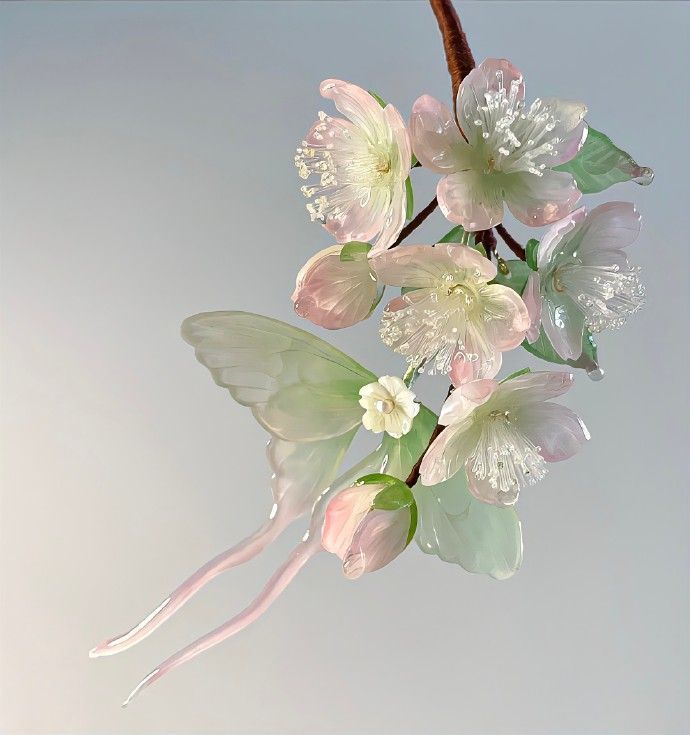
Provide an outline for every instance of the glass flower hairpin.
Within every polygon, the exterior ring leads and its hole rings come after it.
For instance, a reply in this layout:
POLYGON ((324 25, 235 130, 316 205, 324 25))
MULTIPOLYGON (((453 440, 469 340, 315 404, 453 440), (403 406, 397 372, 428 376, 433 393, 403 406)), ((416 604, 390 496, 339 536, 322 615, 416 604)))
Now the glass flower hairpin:
POLYGON ((320 113, 294 157, 309 213, 337 242, 317 252, 298 273, 292 299, 297 314, 328 330, 349 327, 373 315, 387 287, 401 289, 384 307, 379 332, 382 342, 407 362, 405 376, 378 376, 320 338, 269 317, 234 311, 200 314, 185 320, 181 333, 217 383, 250 412, 270 436, 267 453, 272 472, 273 504, 266 522, 247 538, 203 565, 132 629, 92 649, 93 658, 115 654, 141 642, 217 575, 256 556, 296 519, 309 516, 305 534, 254 601, 234 617, 164 661, 139 683, 125 703, 173 669, 240 631, 259 617, 314 555, 324 550, 340 558, 344 575, 352 579, 390 564, 415 538, 422 551, 476 573, 502 580, 514 574, 522 562, 522 531, 514 506, 522 490, 544 479, 549 464, 569 458, 590 438, 583 421, 557 400, 573 383, 571 370, 519 371, 499 381, 504 352, 522 348, 548 363, 585 369, 592 379, 602 377, 593 334, 620 325, 641 306, 645 289, 624 251, 638 236, 640 219, 635 206, 620 201, 572 211, 582 197, 621 182, 650 183, 654 175, 586 123, 584 103, 540 98, 526 107, 523 75, 505 59, 488 59, 476 68, 455 15, 442 3, 434 0, 456 94, 455 112, 426 94, 415 101, 408 129, 398 111, 374 94, 348 82, 328 78, 319 88, 343 118, 320 113), (412 389, 420 373, 448 375, 451 385, 438 416, 417 401, 412 389), (429 245, 401 244, 437 207, 456 227, 429 245), (421 165, 438 174, 437 197, 414 217, 411 169, 421 165), (340 464, 359 428, 384 435, 378 447, 344 472, 340 464), (522 247, 502 226, 506 208, 525 225, 550 229, 522 247), (507 261, 497 254, 493 227, 517 257, 507 261))
POLYGON ((212 646, 242 630, 264 612, 311 556, 324 549, 342 557, 345 575, 353 578, 384 565, 404 549, 416 529, 420 548, 472 571, 501 579, 514 574, 522 560, 522 540, 519 520, 512 509, 486 507, 471 496, 462 477, 426 491, 418 504, 419 487, 410 490, 402 483, 427 445, 437 420, 432 412, 414 401, 414 396, 399 378, 376 376, 323 340, 282 322, 245 312, 214 312, 188 318, 181 331, 218 385, 228 389, 234 400, 250 408, 257 421, 270 433, 267 456, 274 472, 272 482, 274 503, 266 523, 249 537, 200 568, 132 629, 93 648, 91 657, 107 656, 126 650, 148 636, 218 574, 256 556, 295 519, 312 511, 307 533, 254 602, 234 618, 165 661, 146 677, 125 702, 168 672, 212 646), (343 455, 361 425, 385 434, 379 447, 335 480, 343 455))

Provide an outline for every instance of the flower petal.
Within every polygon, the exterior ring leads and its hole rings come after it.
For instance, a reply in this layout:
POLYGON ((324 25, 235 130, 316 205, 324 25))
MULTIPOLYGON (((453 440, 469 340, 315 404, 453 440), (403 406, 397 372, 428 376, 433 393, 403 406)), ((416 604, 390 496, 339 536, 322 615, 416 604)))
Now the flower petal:
POLYGON ((520 101, 524 100, 525 90, 523 77, 521 72, 505 59, 488 58, 466 76, 461 83, 458 91, 457 104, 458 121, 471 145, 479 142, 482 128, 476 125, 475 121, 478 117, 478 108, 487 105, 486 95, 499 92, 503 89, 508 98, 514 82, 514 92, 516 100, 520 101))
POLYGON ((511 407, 529 405, 543 402, 561 395, 569 390, 574 380, 574 376, 571 372, 559 371, 534 371, 517 376, 501 383, 496 394, 497 407, 502 406, 511 407))
POLYGON ((571 212, 581 195, 571 174, 544 169, 541 176, 528 172, 507 173, 503 176, 505 200, 510 210, 516 218, 525 224, 536 227, 546 225, 561 219, 571 212))
POLYGON ((535 164, 544 163, 547 167, 551 168, 571 160, 577 153, 584 143, 587 135, 587 126, 583 119, 588 109, 584 103, 556 98, 541 98, 541 109, 550 113, 554 119, 555 126, 549 134, 551 140, 555 139, 559 142, 552 143, 553 147, 552 151, 534 159, 535 164))
POLYGON ((486 402, 498 387, 499 383, 492 379, 480 379, 461 385, 452 392, 443 404, 439 417, 439 423, 446 426, 464 421, 476 407, 486 402))
POLYGON ((480 293, 485 319, 484 326, 487 337, 494 348, 503 352, 517 347, 523 340, 530 325, 530 318, 526 305, 520 296, 511 288, 497 284, 491 284, 482 288, 480 293))
POLYGON ((395 286, 417 288, 434 288, 439 284, 444 275, 455 268, 456 262, 451 255, 452 251, 445 247, 431 247, 427 245, 410 245, 396 248, 383 253, 370 260, 378 279, 383 283, 395 286))
POLYGON ((528 312, 530 320, 530 326, 526 334, 527 341, 532 344, 538 340, 540 332, 542 303, 540 292, 540 277, 538 272, 532 271, 529 276, 523 292, 522 297, 528 312))
POLYGON ((444 481, 451 477, 462 468, 466 460, 475 449, 480 435, 480 429, 470 417, 463 421, 448 427, 441 432, 431 445, 424 456, 420 469, 421 482, 425 485, 434 485, 444 481))
POLYGON ((555 462, 567 459, 575 454, 590 438, 590 434, 582 420, 572 410, 555 403, 547 402, 529 406, 518 411, 514 419, 520 429, 533 443, 539 447, 539 453, 548 462, 555 462))
POLYGON ((453 358, 452 365, 449 375, 450 380, 455 387, 461 386, 471 381, 488 378, 493 378, 499 373, 502 363, 502 354, 499 350, 495 352, 492 360, 472 360, 468 359, 465 353, 458 351, 453 358))
POLYGON ((376 571, 391 562, 406 548, 410 527, 410 511, 407 507, 396 510, 371 510, 363 519, 356 530, 349 548, 343 560, 343 572, 348 579, 357 579, 364 573, 376 571))
POLYGON ((369 253, 369 257, 373 257, 385 251, 394 243, 403 227, 406 219, 406 194, 404 180, 400 185, 393 189, 393 194, 390 200, 390 204, 384 214, 380 233, 374 244, 372 249, 369 253))
POLYGON ((399 173, 401 181, 406 180, 411 168, 411 164, 412 150, 410 136, 405 122, 397 108, 389 103, 383 110, 383 116, 389 127, 392 133, 400 158, 396 169, 399 173))
POLYGON ((439 206, 444 215, 449 221, 462 225, 466 231, 475 231, 489 229, 502 221, 504 213, 503 201, 500 187, 491 183, 493 179, 476 170, 467 170, 454 173, 442 178, 437 185, 437 197, 439 206))
POLYGON ((319 252, 308 261, 298 273, 295 290, 291 296, 296 312, 313 323, 329 329, 338 329, 351 326, 367 318, 380 299, 383 289, 375 280, 365 256, 360 259, 345 261, 340 260, 341 245, 336 245, 319 252))
POLYGON ((586 215, 586 211, 584 207, 580 207, 563 219, 553 224, 547 231, 541 239, 537 253, 537 265, 539 270, 545 270, 548 265, 556 253, 562 250, 561 243, 573 231, 576 225, 584 219, 586 215))
POLYGON ((581 240, 577 250, 583 256, 589 253, 600 250, 619 250, 626 247, 636 240, 639 234, 641 225, 641 217, 633 203, 616 201, 603 204, 590 211, 578 230, 581 240))
POLYGON ((341 80, 333 79, 327 79, 320 83, 320 92, 323 97, 332 100, 338 110, 357 126, 363 128, 372 139, 377 138, 385 128, 383 121, 383 110, 377 100, 365 90, 358 86, 341 80))
POLYGON ((369 510, 374 499, 383 486, 379 484, 369 484, 350 487, 336 494, 330 501, 326 509, 324 523, 322 531, 322 545, 326 551, 336 554, 342 559, 347 552, 354 534, 360 522, 369 510))
POLYGON ((482 502, 497 506, 511 506, 515 504, 519 496, 520 487, 516 484, 507 490, 502 489, 499 485, 493 486, 488 477, 483 479, 474 474, 471 468, 471 461, 467 461, 465 465, 465 470, 467 475, 468 489, 473 496, 482 502))
POLYGON ((564 360, 576 360, 582 353, 582 340, 586 324, 584 315, 573 299, 563 291, 556 296, 552 294, 544 300, 542 308, 542 325, 547 336, 557 354, 564 360))
POLYGON ((416 100, 413 106, 410 121, 410 130, 414 152, 424 166, 438 173, 450 173, 466 167, 473 155, 468 145, 463 139, 452 113, 448 107, 429 95, 423 95, 416 100))

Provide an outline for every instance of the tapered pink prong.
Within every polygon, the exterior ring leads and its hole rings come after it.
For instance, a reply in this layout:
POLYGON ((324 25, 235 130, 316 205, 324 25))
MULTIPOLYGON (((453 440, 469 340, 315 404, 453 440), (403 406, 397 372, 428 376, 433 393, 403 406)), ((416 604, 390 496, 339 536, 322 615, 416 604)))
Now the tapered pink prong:
POLYGON ((261 616, 290 583, 311 557, 322 550, 320 536, 309 535, 307 539, 301 542, 272 576, 260 594, 240 613, 225 623, 178 652, 154 669, 139 683, 122 704, 123 708, 128 706, 139 693, 169 672, 203 652, 241 631, 261 616))
POLYGON ((166 621, 194 595, 209 582, 221 573, 232 567, 245 563, 260 553, 267 546, 295 519, 295 515, 276 506, 276 512, 266 523, 255 532, 231 548, 215 557, 200 568, 177 588, 138 624, 125 633, 107 640, 94 648, 88 653, 91 658, 113 655, 128 649, 144 639, 166 621))

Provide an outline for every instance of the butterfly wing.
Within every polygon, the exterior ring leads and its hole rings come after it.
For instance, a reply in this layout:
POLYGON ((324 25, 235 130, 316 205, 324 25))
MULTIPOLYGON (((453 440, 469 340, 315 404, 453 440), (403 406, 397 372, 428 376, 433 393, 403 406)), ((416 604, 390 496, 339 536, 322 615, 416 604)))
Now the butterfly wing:
POLYGON ((182 337, 195 348, 197 359, 208 368, 217 384, 228 389, 238 403, 250 407, 257 421, 274 437, 293 442, 317 441, 343 435, 360 424, 363 411, 359 405, 359 388, 377 379, 374 375, 342 352, 319 338, 283 322, 249 312, 211 312, 189 317, 182 325, 182 337))

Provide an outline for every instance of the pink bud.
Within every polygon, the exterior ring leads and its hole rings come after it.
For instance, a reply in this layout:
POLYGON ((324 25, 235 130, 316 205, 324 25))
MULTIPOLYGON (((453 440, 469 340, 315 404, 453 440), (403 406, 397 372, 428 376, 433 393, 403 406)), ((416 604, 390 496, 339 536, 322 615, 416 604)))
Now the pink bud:
POLYGON ((336 495, 327 506, 322 535, 323 548, 343 559, 343 572, 348 579, 356 579, 366 572, 376 571, 390 562, 402 552, 407 545, 411 519, 409 508, 405 507, 394 510, 373 509, 372 504, 376 496, 385 486, 381 484, 364 484, 347 488, 336 495))

